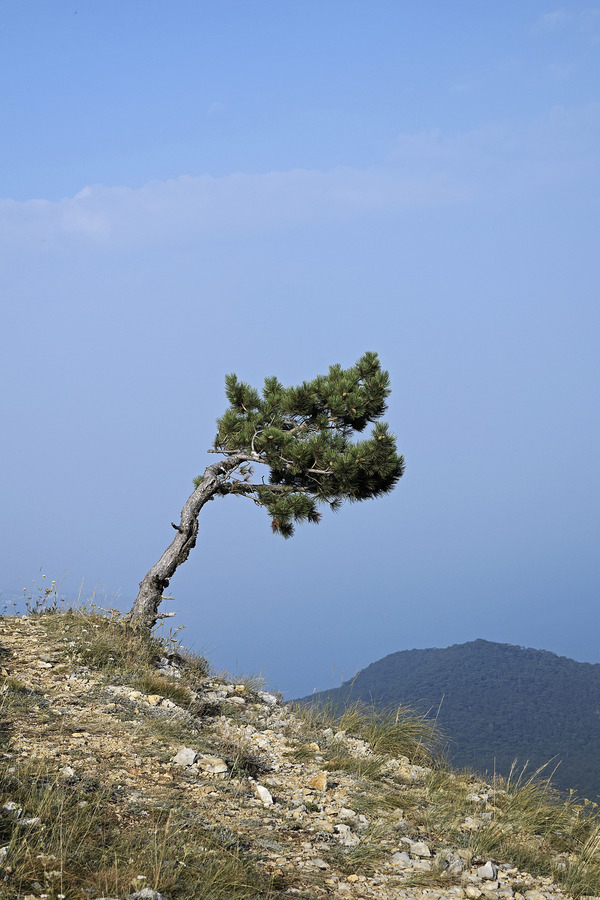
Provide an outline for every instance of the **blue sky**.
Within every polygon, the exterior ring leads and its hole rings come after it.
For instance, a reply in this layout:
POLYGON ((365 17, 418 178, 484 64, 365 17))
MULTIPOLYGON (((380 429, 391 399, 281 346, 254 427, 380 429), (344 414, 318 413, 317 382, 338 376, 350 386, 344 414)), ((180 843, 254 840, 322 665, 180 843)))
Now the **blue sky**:
POLYGON ((208 654, 217 668, 262 674, 289 698, 331 686, 389 652, 483 638, 552 650, 579 660, 599 662, 598 444, 600 8, 578 3, 384 2, 81 2, 5 0, 0 11, 0 232, 2 423, 0 600, 10 604, 44 574, 70 597, 93 594, 105 606, 129 607, 143 575, 164 549, 195 477, 207 464, 228 371, 259 386, 268 374, 292 385, 375 349, 393 379, 388 416, 408 465, 392 496, 348 507, 285 542, 271 534, 265 513, 230 496, 203 509, 198 546, 170 584, 184 643, 208 654))

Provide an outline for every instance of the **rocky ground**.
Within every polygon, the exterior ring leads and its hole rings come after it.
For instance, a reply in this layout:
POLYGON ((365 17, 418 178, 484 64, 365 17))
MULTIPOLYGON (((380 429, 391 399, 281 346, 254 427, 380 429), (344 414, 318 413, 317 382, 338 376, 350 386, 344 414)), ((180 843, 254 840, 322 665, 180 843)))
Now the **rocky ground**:
MULTIPOLYGON (((451 774, 437 775, 431 766, 374 752, 364 740, 329 727, 319 732, 312 723, 251 683, 231 683, 208 673, 189 690, 194 702, 177 702, 186 680, 186 660, 175 652, 156 659, 152 692, 118 678, 116 672, 86 662, 86 631, 93 650, 97 620, 58 623, 57 616, 0 619, 0 641, 4 696, 19 687, 20 704, 6 710, 8 732, 4 735, 2 813, 6 824, 4 846, 0 848, 0 897, 99 897, 101 889, 90 873, 88 889, 81 875, 71 885, 67 874, 69 846, 53 865, 44 860, 28 875, 12 854, 26 853, 24 834, 36 834, 37 859, 43 858, 44 831, 51 823, 21 807, 11 792, 11 778, 22 786, 24 767, 36 767, 77 793, 79 807, 85 811, 87 787, 100 785, 108 794, 119 833, 137 827, 156 812, 199 821, 206 832, 230 836, 237 854, 246 855, 260 875, 256 887, 221 887, 223 897, 376 898, 468 898, 472 900, 549 900, 567 895, 550 877, 521 870, 509 859, 478 854, 472 835, 495 818, 495 798, 492 786, 451 774), (453 780, 460 780, 462 806, 453 808, 453 827, 444 831, 440 800, 453 780), (440 793, 433 792, 436 777, 440 793)), ((152 873, 138 871, 120 895, 177 900, 177 882, 154 868, 152 873)), ((165 827, 161 866, 184 864, 169 847, 169 817, 165 827)), ((196 896, 220 898, 206 889, 196 896)), ((178 895, 191 896, 189 886, 178 895)))

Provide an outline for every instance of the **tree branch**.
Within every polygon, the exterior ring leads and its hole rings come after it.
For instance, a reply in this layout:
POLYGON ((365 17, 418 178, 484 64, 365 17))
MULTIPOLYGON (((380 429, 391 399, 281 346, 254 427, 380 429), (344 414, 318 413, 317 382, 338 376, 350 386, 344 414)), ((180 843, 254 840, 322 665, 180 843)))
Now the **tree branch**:
POLYGON ((224 484, 219 487, 218 493, 225 494, 246 494, 263 492, 268 491, 272 493, 312 493, 306 488, 287 485, 253 484, 238 482, 231 484, 224 484))

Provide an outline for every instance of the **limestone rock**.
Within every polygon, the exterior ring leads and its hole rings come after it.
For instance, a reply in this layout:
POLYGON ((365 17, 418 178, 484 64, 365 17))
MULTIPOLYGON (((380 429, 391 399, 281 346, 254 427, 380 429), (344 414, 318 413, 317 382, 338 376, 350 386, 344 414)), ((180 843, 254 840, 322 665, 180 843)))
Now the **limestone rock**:
POLYGON ((197 758, 196 762, 199 769, 200 769, 208 774, 222 774, 228 772, 228 767, 225 761, 219 757, 207 755, 202 755, 197 758))
POLYGON ((415 856, 419 858, 431 858, 431 852, 429 848, 426 843, 420 841, 411 844, 410 851, 413 857, 415 856))
POLYGON ((497 880, 498 871, 497 866, 491 861, 487 861, 485 865, 477 869, 477 876, 484 880, 497 880))
POLYGON ((276 696, 268 692, 263 691, 259 691, 258 695, 263 702, 264 703, 269 706, 276 706, 278 702, 276 696))
POLYGON ((190 747, 182 747, 177 753, 171 761, 177 765, 184 766, 190 766, 198 759, 198 753, 190 747))
POLYGON ((253 789, 265 807, 273 805, 273 798, 270 792, 267 788, 260 784, 255 782, 252 782, 253 789))
POLYGON ((161 893, 150 888, 144 888, 139 891, 133 894, 128 895, 128 900, 165 900, 165 897, 161 893))

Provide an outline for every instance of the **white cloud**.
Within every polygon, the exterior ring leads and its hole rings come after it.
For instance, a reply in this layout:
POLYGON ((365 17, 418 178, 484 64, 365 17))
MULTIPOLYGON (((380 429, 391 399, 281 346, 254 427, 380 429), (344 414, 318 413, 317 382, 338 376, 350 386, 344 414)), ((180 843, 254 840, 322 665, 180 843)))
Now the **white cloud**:
POLYGON ((238 174, 217 178, 206 175, 197 177, 183 176, 175 180, 150 182, 141 188, 88 186, 73 197, 54 202, 39 200, 26 201, 0 200, 0 235, 4 241, 60 243, 73 238, 100 244, 115 242, 128 244, 160 240, 180 240, 227 234, 254 233, 261 230, 290 227, 328 219, 333 221, 371 211, 429 206, 452 199, 446 186, 436 177, 405 175, 385 168, 364 170, 341 168, 327 172, 302 170, 255 175, 238 174))
POLYGON ((577 178, 597 178, 600 137, 600 104, 573 110, 555 108, 544 117, 524 122, 491 124, 463 134, 449 135, 440 131, 400 135, 383 166, 366 169, 338 168, 330 171, 298 170, 260 174, 235 174, 218 178, 207 175, 150 182, 141 188, 88 186, 72 197, 55 202, 43 200, 26 201, 0 200, 0 243, 7 252, 10 248, 54 250, 63 246, 106 247, 203 240, 207 237, 230 237, 298 227, 313 227, 393 212, 411 214, 414 210, 528 195, 533 190, 545 190, 577 178))

